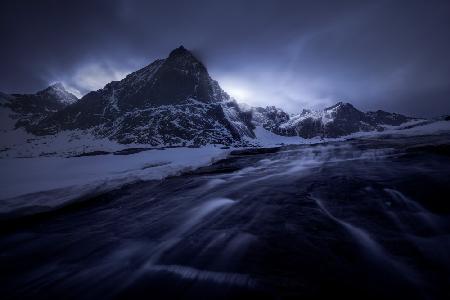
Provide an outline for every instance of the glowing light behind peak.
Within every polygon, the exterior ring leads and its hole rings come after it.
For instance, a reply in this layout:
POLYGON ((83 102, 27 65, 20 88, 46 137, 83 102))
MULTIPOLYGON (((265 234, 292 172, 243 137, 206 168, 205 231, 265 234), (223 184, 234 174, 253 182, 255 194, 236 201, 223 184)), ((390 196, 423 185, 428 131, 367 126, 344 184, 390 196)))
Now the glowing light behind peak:
POLYGON ((310 79, 301 77, 287 78, 282 73, 275 75, 262 72, 255 72, 240 74, 236 72, 237 75, 217 73, 212 76, 217 78, 220 85, 229 95, 237 100, 237 102, 247 104, 251 106, 259 106, 264 107, 273 105, 281 108, 291 113, 299 113, 303 108, 318 109, 334 104, 334 98, 320 93, 328 83, 318 80, 314 81, 310 79))
POLYGON ((228 79, 227 80, 221 81, 220 84, 223 89, 232 97, 240 101, 245 102, 251 101, 254 96, 254 94, 251 89, 252 88, 247 86, 243 83, 228 79))

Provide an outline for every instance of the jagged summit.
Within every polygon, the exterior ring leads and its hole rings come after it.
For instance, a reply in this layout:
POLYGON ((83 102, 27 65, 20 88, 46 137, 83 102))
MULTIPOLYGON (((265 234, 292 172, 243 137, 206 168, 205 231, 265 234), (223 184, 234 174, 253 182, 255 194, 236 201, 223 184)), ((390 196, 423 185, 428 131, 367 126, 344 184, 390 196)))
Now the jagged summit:
POLYGON ((103 102, 102 106, 106 106, 106 112, 114 113, 120 111, 126 111, 164 105, 180 104, 187 101, 194 100, 207 103, 228 101, 230 97, 222 90, 216 81, 211 78, 205 66, 184 47, 180 47, 172 51, 168 57, 164 59, 159 59, 145 67, 128 75, 127 77, 120 81, 108 83, 103 89, 90 93, 84 97, 82 102, 98 103, 103 102))
POLYGON ((354 109, 354 107, 351 103, 340 101, 335 104, 331 106, 324 109, 324 111, 328 111, 333 110, 340 108, 354 109))
POLYGON ((65 90, 65 89, 62 83, 60 82, 56 82, 52 84, 48 87, 51 88, 61 90, 65 90))
POLYGON ((58 82, 56 82, 41 90, 36 93, 37 94, 41 94, 46 93, 52 91, 62 91, 67 92, 62 83, 58 82))
POLYGON ((383 131, 385 126, 397 126, 413 119, 399 114, 381 111, 373 112, 363 112, 355 108, 351 103, 339 102, 322 110, 313 110, 305 109, 299 114, 290 116, 281 110, 270 107, 264 108, 259 108, 255 111, 257 118, 254 118, 258 125, 262 125, 266 129, 271 131, 277 134, 289 136, 300 136, 304 138, 321 137, 338 137, 361 131, 372 131, 374 130, 383 131))
POLYGON ((102 89, 88 93, 79 101, 45 119, 31 131, 37 134, 44 134, 55 133, 61 130, 86 129, 93 130, 99 136, 112 138, 124 143, 136 142, 157 145, 175 144, 179 145, 191 143, 198 144, 216 143, 227 144, 238 142, 245 136, 254 137, 250 122, 250 117, 241 112, 237 104, 222 90, 217 82, 211 78, 205 66, 184 47, 180 46, 172 51, 167 58, 157 60, 145 67, 130 74, 120 81, 114 81, 108 84, 102 89))
POLYGON ((59 102, 65 104, 70 104, 75 102, 79 99, 77 97, 65 89, 64 85, 60 82, 56 82, 43 89, 38 91, 34 94, 22 94, 14 93, 9 96, 17 98, 36 98, 38 101, 40 97, 42 101, 54 101, 59 102))
POLYGON ((177 48, 176 48, 170 52, 169 57, 170 58, 171 58, 178 56, 191 55, 193 54, 182 45, 177 48))
POLYGON ((349 103, 339 102, 323 110, 303 110, 299 115, 290 115, 276 107, 246 109, 244 113, 235 101, 210 76, 205 66, 184 45, 172 50, 166 58, 156 60, 152 63, 128 75, 124 79, 106 84, 104 88, 89 93, 78 100, 64 88, 63 83, 56 83, 38 93, 30 95, 15 94, 8 97, 0 95, 1 104, 16 113, 16 127, 25 127, 29 132, 39 135, 54 134, 64 130, 86 130, 99 137, 107 137, 122 143, 144 143, 156 146, 161 145, 199 145, 210 144, 243 145, 255 136, 254 125, 259 125, 279 135, 309 137, 338 137, 360 131, 381 130, 387 125, 393 126, 401 124, 412 119, 401 115, 388 113, 381 111, 363 113, 349 103))
POLYGON ((57 82, 53 84, 52 84, 48 87, 42 90, 37 92, 36 95, 40 97, 45 97, 53 99, 66 105, 71 104, 77 101, 78 99, 76 96, 66 90, 62 83, 58 82, 57 82))
POLYGON ((181 46, 171 51, 169 55, 165 60, 166 65, 167 64, 171 64, 174 66, 178 65, 182 68, 188 65, 194 65, 203 68, 206 72, 206 68, 198 58, 191 52, 183 46, 181 46))
POLYGON ((200 60, 190 51, 183 46, 181 46, 171 51, 169 55, 165 60, 166 65, 167 64, 171 64, 173 67, 177 67, 184 68, 187 66, 192 66, 192 65, 197 67, 203 69, 202 71, 207 72, 206 68, 200 60))
POLYGON ((1 106, 11 110, 13 118, 16 120, 15 127, 23 127, 27 129, 30 129, 38 124, 39 122, 53 114, 63 109, 67 106, 76 102, 79 99, 74 95, 68 92, 61 83, 57 83, 33 94, 21 94, 1 95, 1 106))

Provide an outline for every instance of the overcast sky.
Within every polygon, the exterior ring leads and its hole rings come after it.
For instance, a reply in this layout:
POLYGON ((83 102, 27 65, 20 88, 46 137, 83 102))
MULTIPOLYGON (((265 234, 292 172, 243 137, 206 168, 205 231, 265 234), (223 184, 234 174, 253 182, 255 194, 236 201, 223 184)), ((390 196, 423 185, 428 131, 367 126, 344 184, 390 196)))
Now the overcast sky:
POLYGON ((117 80, 157 59, 166 57, 172 49, 182 44, 204 62, 213 78, 230 94, 251 105, 276 105, 295 113, 306 107, 320 108, 341 101, 347 101, 364 110, 382 109, 420 116, 433 116, 450 112, 450 1, 360 1, 241 1, 135 1, 131 0, 85 1, 18 1, 2 1, 0 9, 1 39, 0 54, 0 90, 4 92, 34 92, 60 80, 69 88, 81 94, 103 87, 110 80, 117 80))

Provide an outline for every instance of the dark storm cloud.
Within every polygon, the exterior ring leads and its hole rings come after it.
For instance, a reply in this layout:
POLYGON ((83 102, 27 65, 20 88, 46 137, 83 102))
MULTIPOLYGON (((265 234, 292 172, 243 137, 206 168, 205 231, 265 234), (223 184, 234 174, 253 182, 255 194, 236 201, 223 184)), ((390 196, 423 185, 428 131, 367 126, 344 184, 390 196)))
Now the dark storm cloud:
POLYGON ((246 102, 253 104, 274 104, 296 112, 307 106, 325 106, 340 100, 348 101, 363 109, 384 109, 427 116, 450 112, 450 2, 446 1, 133 1, 116 1, 12 1, 2 4, 0 15, 2 45, 0 49, 0 90, 8 92, 32 92, 44 87, 53 81, 61 81, 82 93, 102 87, 107 81, 121 79, 125 74, 145 65, 157 58, 164 58, 171 49, 183 44, 203 60, 212 74, 228 92, 246 102))

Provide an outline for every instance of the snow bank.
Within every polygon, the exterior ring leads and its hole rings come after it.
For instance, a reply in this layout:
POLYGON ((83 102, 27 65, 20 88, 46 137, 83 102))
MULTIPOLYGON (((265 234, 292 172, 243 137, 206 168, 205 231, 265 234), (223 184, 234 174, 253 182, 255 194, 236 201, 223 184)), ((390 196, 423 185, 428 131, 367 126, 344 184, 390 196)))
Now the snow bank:
POLYGON ((10 158, 0 159, 1 176, 0 181, 0 214, 5 215, 21 211, 21 214, 26 214, 29 207, 33 212, 47 210, 64 205, 82 197, 89 197, 124 185, 142 180, 156 180, 188 170, 209 164, 216 160, 226 156, 229 151, 211 146, 199 148, 176 148, 161 150, 152 150, 130 155, 106 155, 68 158, 56 157, 10 158))

